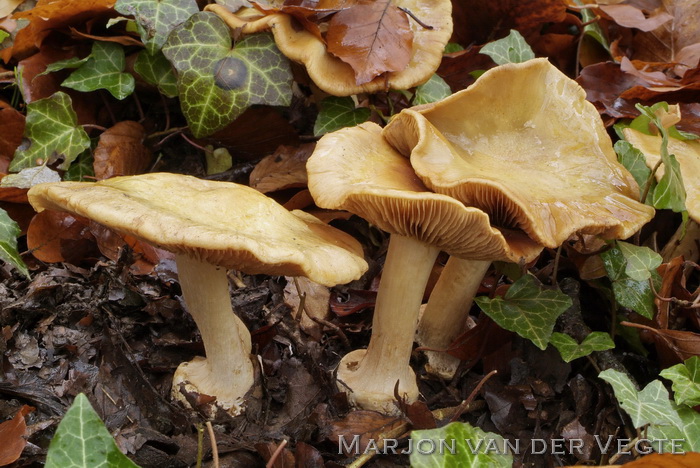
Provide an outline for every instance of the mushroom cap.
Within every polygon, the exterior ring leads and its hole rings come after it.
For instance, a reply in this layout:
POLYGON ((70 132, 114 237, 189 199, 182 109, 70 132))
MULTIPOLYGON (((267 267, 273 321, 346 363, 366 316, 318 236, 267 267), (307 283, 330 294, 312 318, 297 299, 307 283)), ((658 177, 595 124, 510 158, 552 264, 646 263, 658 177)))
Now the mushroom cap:
POLYGON ((444 48, 452 34, 452 4, 450 0, 394 0, 397 5, 409 10, 432 29, 423 28, 416 21, 409 19, 410 27, 413 33, 412 55, 408 65, 404 70, 380 75, 368 83, 357 85, 355 81, 355 74, 351 66, 326 51, 326 45, 310 32, 298 26, 290 15, 281 13, 273 14, 257 19, 248 19, 236 15, 219 5, 208 5, 205 9, 215 12, 232 28, 240 28, 244 35, 271 29, 277 45, 281 52, 291 60, 304 64, 310 77, 319 88, 334 96, 347 96, 364 92, 371 93, 391 89, 406 89, 421 84, 429 79, 441 62, 444 48))
POLYGON ((437 247, 459 257, 478 260, 528 261, 536 257, 543 249, 522 232, 496 229, 490 225, 488 215, 479 209, 465 206, 453 198, 428 191, 413 171, 408 160, 393 149, 381 136, 381 127, 368 121, 358 126, 330 133, 321 138, 307 164, 310 192, 319 207, 334 209, 345 209, 362 217, 388 232, 414 238, 437 247))
POLYGON ((116 177, 94 183, 78 182, 64 182, 40 184, 32 187, 28 194, 30 202, 37 211, 51 209, 77 214, 170 251, 187 255, 209 263, 254 274, 305 276, 320 284, 330 286, 358 279, 367 269, 360 244, 352 237, 303 212, 290 212, 268 197, 251 188, 233 183, 209 181, 189 176, 166 173, 154 173, 135 176, 116 177))
MULTIPOLYGON (((695 221, 700 223, 700 141, 696 140, 681 141, 674 138, 668 138, 668 153, 675 155, 680 166, 686 195, 686 208, 690 217, 695 221)), ((662 141, 662 137, 658 135, 647 135, 630 128, 623 129, 626 140, 643 153, 648 167, 652 170, 661 159, 660 149, 662 141)), ((662 164, 656 171, 655 176, 659 181, 664 174, 664 168, 662 164)))
POLYGON ((470 87, 438 102, 406 109, 396 116, 384 130, 383 135, 399 152, 409 157, 414 170, 429 189, 454 197, 468 206, 475 206, 489 213, 494 225, 521 229, 539 243, 548 247, 557 247, 574 233, 597 234, 607 238, 627 238, 653 217, 654 209, 638 202, 638 186, 629 172, 618 162, 609 137, 595 107, 585 100, 585 91, 544 59, 534 59, 523 63, 503 65, 487 71, 470 87))

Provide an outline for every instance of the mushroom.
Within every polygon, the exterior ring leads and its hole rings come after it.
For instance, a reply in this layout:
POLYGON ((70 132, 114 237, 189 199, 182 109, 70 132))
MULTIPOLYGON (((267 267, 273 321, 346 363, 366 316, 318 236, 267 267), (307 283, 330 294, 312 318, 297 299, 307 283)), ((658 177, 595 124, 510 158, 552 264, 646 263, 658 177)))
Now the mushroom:
POLYGON ((234 14, 221 5, 213 4, 207 5, 206 10, 216 13, 234 30, 240 30, 242 34, 250 34, 267 30, 271 30, 280 51, 290 59, 304 65, 310 77, 319 88, 334 96, 347 96, 364 92, 370 93, 394 89, 406 89, 424 83, 437 69, 442 59, 443 50, 452 33, 452 3, 448 0, 395 0, 397 5, 416 14, 427 27, 422 26, 412 19, 409 24, 413 32, 412 54, 409 64, 404 70, 380 75, 368 83, 357 85, 352 67, 326 51, 326 45, 312 33, 300 27, 290 15, 283 13, 277 13, 261 17, 252 15, 251 9, 244 9, 234 14))
POLYGON ((175 253, 183 298, 200 331, 207 358, 198 357, 179 366, 174 376, 172 394, 174 398, 185 401, 179 385, 185 382, 188 390, 216 397, 216 405, 234 415, 241 411, 243 398, 254 382, 253 366, 250 359, 251 339, 248 330, 232 311, 226 269, 233 268, 252 274, 305 276, 321 284, 329 286, 358 279, 367 267, 360 244, 350 236, 325 224, 304 212, 290 212, 269 198, 248 187, 232 183, 207 181, 193 177, 166 173, 155 173, 136 176, 117 177, 93 183, 67 182, 40 184, 31 188, 28 195, 31 204, 38 211, 49 209, 77 214, 175 253))
MULTIPOLYGON (((608 239, 626 239, 653 217, 654 209, 638 202, 638 186, 629 172, 618 162, 609 137, 595 107, 585 100, 585 91, 544 59, 535 59, 524 63, 505 65, 489 70, 470 87, 438 102, 403 110, 384 129, 382 135, 403 155, 409 157, 416 174, 429 189, 453 197, 466 205, 479 208, 488 214, 494 226, 524 231, 534 242, 554 249, 575 233, 595 235, 608 239)), ((461 259, 450 259, 421 319, 418 335, 421 345, 444 350, 461 331, 465 313, 488 265, 461 259), (461 291, 460 303, 451 301, 444 288, 450 291, 461 291)), ((456 368, 456 361, 447 357, 428 356, 438 374, 448 377, 456 368)))
POLYGON ((381 128, 372 122, 364 124, 330 133, 321 138, 307 164, 309 189, 317 205, 324 208, 348 210, 391 233, 390 242, 375 306, 371 340, 367 349, 353 351, 342 358, 337 372, 338 388, 350 390, 349 399, 357 406, 386 413, 395 413, 394 389, 398 381, 398 393, 410 402, 417 400, 418 390, 414 373, 409 364, 420 305, 427 281, 439 251, 444 250, 454 256, 484 260, 500 259, 511 261, 531 260, 542 248, 520 232, 490 227, 488 215, 479 209, 467 207, 451 197, 429 192, 416 176, 407 159, 395 151, 381 136, 381 128))

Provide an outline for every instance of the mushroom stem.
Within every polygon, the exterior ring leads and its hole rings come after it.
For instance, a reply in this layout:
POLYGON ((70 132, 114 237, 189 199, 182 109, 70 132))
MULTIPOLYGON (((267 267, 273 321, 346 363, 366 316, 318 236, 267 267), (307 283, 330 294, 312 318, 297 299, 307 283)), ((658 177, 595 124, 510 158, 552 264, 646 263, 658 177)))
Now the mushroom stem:
POLYGON ((409 364, 421 301, 432 268, 439 252, 438 248, 415 239, 394 234, 391 238, 375 306, 371 339, 367 350, 356 350, 346 355, 341 361, 337 374, 339 390, 350 390, 349 401, 362 408, 374 410, 389 414, 397 412, 394 395, 395 384, 399 381, 399 394, 409 402, 415 401, 419 395, 415 375, 409 364))
POLYGON ((186 255, 178 254, 176 258, 179 279, 184 300, 201 334, 206 353, 206 358, 198 357, 189 362, 182 363, 176 371, 173 381, 173 397, 186 403, 180 390, 180 383, 189 382, 187 390, 217 397, 217 405, 234 415, 240 413, 242 399, 254 383, 254 370, 250 359, 251 345, 250 334, 245 326, 232 310, 226 269, 194 259, 186 255))
MULTIPOLYGON (((465 323, 474 298, 482 279, 491 263, 490 261, 467 260, 451 256, 439 278, 432 292, 424 311, 418 327, 417 340, 420 346, 438 350, 446 350, 458 335, 464 331, 465 323)), ((428 361, 426 368, 428 372, 446 379, 452 379, 461 360, 442 351, 425 351, 428 361)))

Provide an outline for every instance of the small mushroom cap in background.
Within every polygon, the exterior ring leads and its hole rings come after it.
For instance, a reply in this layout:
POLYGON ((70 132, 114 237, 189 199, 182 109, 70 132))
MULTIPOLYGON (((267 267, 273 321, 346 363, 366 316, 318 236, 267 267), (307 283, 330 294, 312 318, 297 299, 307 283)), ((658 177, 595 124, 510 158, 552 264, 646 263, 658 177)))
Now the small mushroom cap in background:
POLYGON ((575 233, 598 234, 605 238, 627 238, 653 217, 654 209, 638 202, 639 188, 630 173, 618 162, 609 137, 595 107, 585 100, 585 91, 544 59, 534 59, 523 63, 503 65, 487 71, 470 87, 440 101, 404 110, 388 124, 382 133, 389 143, 410 160, 415 171, 430 190, 457 198, 467 206, 474 206, 488 212, 494 225, 521 229, 540 244, 554 248, 575 233))
POLYGON ((86 217, 123 233, 129 234, 169 251, 188 255, 202 261, 252 274, 304 276, 326 286, 346 283, 359 278, 367 268, 360 244, 348 234, 326 225, 309 214, 289 212, 273 200, 251 188, 233 183, 209 181, 189 176, 166 173, 155 173, 135 176, 118 177, 93 183, 79 182, 61 182, 35 185, 28 193, 29 201, 38 212, 47 209, 64 211, 86 217))
POLYGON ((445 46, 452 34, 452 4, 450 0, 395 0, 396 5, 407 9, 432 29, 425 28, 409 17, 409 24, 413 34, 412 54, 408 65, 404 70, 383 74, 364 84, 356 85, 355 74, 351 66, 326 51, 326 45, 313 34, 299 27, 290 15, 281 13, 273 14, 257 19, 248 20, 232 13, 220 5, 207 5, 206 10, 215 12, 233 29, 241 28, 243 35, 268 30, 272 31, 277 45, 281 52, 290 59, 304 65, 310 77, 319 88, 334 96, 347 96, 364 92, 370 93, 394 89, 407 89, 421 84, 428 80, 440 64, 445 46))
MULTIPOLYGON (((674 138, 669 138, 667 151, 675 156, 681 168, 681 172, 686 193, 686 208, 690 217, 695 221, 700 223, 700 141, 696 140, 681 141, 674 138)), ((661 135, 648 135, 627 127, 623 132, 627 141, 644 154, 646 163, 650 170, 654 168, 661 158, 660 150, 662 141, 661 135)), ((656 170, 655 176, 659 181, 664 174, 664 164, 656 170)))
POLYGON ((541 253, 542 247, 531 240, 522 232, 496 229, 490 225, 488 215, 477 208, 466 207, 453 198, 428 191, 413 171, 408 160, 393 149, 381 136, 381 127, 370 122, 327 134, 319 141, 314 152, 307 162, 309 188, 318 206, 333 209, 345 209, 362 217, 388 232, 417 239, 459 257, 480 260, 529 261, 541 253))

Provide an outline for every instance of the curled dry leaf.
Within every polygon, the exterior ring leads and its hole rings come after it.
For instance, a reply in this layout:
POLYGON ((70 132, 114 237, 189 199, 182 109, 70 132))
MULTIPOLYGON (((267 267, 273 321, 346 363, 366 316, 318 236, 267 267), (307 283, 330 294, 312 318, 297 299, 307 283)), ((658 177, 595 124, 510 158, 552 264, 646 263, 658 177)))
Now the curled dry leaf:
POLYGON ((314 149, 315 145, 311 143, 302 145, 298 147, 284 146, 279 147, 275 153, 264 158, 258 163, 250 175, 250 186, 254 188, 262 193, 266 193, 290 188, 303 187, 307 184, 306 162, 314 149))
POLYGON ((146 134, 144 129, 139 123, 132 121, 121 121, 100 135, 98 144, 94 152, 94 168, 96 179, 101 180, 117 176, 141 174, 146 171, 151 163, 152 156, 150 150, 142 144, 146 134))

